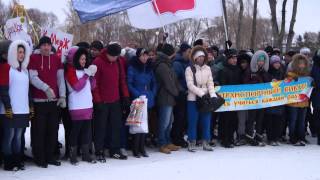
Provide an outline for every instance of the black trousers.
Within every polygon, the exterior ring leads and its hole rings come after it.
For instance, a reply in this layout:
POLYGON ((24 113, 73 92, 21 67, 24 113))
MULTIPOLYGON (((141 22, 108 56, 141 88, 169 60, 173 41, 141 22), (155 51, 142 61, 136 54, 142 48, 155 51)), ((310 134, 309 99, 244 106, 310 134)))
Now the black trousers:
POLYGON ((172 141, 174 144, 178 144, 182 142, 184 142, 184 136, 186 132, 187 125, 186 106, 187 106, 186 97, 185 100, 179 100, 174 108, 173 112, 174 114, 174 120, 172 125, 171 134, 172 141))
POLYGON ((49 161, 56 160, 54 153, 57 143, 58 137, 59 115, 59 109, 56 102, 46 102, 42 103, 34 103, 35 113, 35 117, 33 121, 32 119, 31 125, 33 133, 32 139, 32 145, 34 158, 36 162, 41 163, 45 163, 49 161))
POLYGON ((144 133, 139 133, 137 134, 133 134, 133 144, 132 149, 134 153, 144 153, 145 151, 145 140, 146 134, 144 133))
POLYGON ((221 132, 219 133, 220 135, 221 142, 224 144, 229 144, 234 142, 234 134, 236 130, 237 124, 237 112, 235 111, 232 111, 228 112, 223 112, 218 115, 220 115, 219 124, 219 129, 221 132))
POLYGON ((96 104, 94 108, 94 144, 96 152, 100 152, 104 150, 106 137, 109 135, 110 139, 109 145, 110 149, 109 149, 111 153, 115 153, 120 151, 121 133, 123 127, 122 126, 122 111, 120 102, 116 102, 114 103, 110 103, 96 104))
POLYGON ((263 126, 264 114, 264 110, 262 109, 259 109, 255 110, 249 110, 248 113, 248 119, 246 123, 246 131, 245 129, 247 135, 253 136, 254 134, 254 130, 256 130, 256 134, 257 133, 261 135, 263 134, 263 126))
POLYGON ((284 123, 284 120, 282 116, 281 115, 271 114, 265 114, 266 120, 266 127, 267 137, 268 141, 278 141, 281 137, 283 127, 284 123))
POLYGON ((72 124, 71 127, 72 127, 70 132, 69 141, 71 147, 77 146, 80 145, 89 145, 91 141, 91 120, 74 120, 70 123, 72 124))
POLYGON ((313 111, 313 115, 314 121, 316 125, 316 132, 319 140, 320 136, 320 109, 314 109, 313 111))

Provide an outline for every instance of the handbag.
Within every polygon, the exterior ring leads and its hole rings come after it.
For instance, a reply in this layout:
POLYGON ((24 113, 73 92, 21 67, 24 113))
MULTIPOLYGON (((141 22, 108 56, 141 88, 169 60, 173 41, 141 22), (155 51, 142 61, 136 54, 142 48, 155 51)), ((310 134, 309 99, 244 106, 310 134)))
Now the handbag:
MULTIPOLYGON (((196 101, 196 105, 198 109, 199 112, 213 112, 220 108, 225 102, 225 99, 218 94, 217 93, 217 97, 210 97, 210 94, 208 93, 201 97, 197 97, 196 101)), ((197 88, 196 74, 196 68, 193 66, 191 66, 191 68, 193 75, 194 84, 197 88)))

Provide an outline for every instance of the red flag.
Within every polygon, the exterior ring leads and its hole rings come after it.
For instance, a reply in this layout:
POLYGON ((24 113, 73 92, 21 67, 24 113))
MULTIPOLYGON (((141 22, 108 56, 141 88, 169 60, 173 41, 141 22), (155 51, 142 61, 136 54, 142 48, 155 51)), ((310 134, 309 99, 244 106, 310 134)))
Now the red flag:
POLYGON ((169 12, 174 14, 178 11, 183 10, 191 10, 195 8, 195 0, 154 0, 152 2, 154 9, 157 14, 161 13, 159 14, 161 14, 169 12), (157 4, 157 8, 158 6, 159 13, 158 12, 156 6, 157 4), (156 5, 154 4, 156 3, 156 5))

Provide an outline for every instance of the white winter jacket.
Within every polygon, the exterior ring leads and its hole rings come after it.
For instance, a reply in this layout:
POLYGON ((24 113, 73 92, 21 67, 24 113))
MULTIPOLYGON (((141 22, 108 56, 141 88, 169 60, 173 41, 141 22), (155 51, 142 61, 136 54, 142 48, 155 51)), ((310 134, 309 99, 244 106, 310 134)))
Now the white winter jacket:
POLYGON ((201 97, 206 94, 209 93, 211 97, 217 97, 216 93, 215 92, 214 85, 213 81, 212 74, 211 70, 209 66, 205 65, 201 67, 198 65, 194 65, 196 69, 196 76, 197 86, 195 86, 193 77, 193 73, 190 66, 187 68, 185 73, 188 90, 188 95, 187 100, 190 101, 196 101, 196 96, 201 97))

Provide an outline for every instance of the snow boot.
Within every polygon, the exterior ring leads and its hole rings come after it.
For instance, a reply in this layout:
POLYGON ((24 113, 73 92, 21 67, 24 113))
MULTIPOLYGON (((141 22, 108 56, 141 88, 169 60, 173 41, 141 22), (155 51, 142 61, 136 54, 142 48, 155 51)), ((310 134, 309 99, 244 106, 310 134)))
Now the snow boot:
POLYGON ((188 151, 191 152, 196 152, 196 141, 190 141, 192 142, 188 142, 188 151))
POLYGON ((82 153, 82 161, 83 161, 94 164, 96 163, 96 160, 93 158, 92 157, 89 151, 89 145, 82 145, 81 149, 82 153))
POLYGON ((105 156, 103 151, 100 151, 96 153, 97 162, 98 161, 101 163, 106 163, 106 161, 105 156))
POLYGON ((4 155, 4 165, 3 167, 5 171, 18 171, 19 169, 19 168, 15 166, 15 159, 13 155, 4 155))
POLYGON ((75 146, 71 146, 69 149, 70 163, 73 165, 77 165, 78 164, 77 155, 77 147, 75 146))
POLYGON ((209 141, 205 141, 205 139, 202 144, 204 152, 205 151, 213 151, 213 149, 208 142, 209 141))

